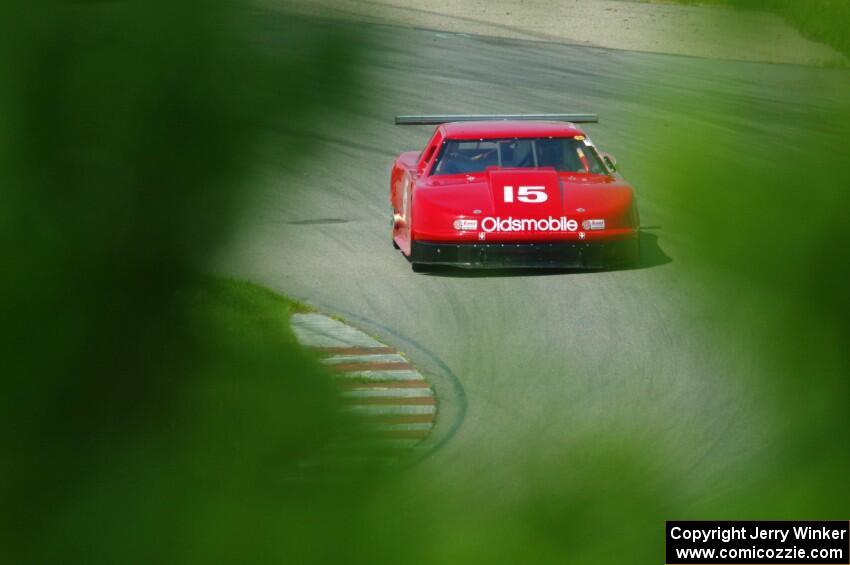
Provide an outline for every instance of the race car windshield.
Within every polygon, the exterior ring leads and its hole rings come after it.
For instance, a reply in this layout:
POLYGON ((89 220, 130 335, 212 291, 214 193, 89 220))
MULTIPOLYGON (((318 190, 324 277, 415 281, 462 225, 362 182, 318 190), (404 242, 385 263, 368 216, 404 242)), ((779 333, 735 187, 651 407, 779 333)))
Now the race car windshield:
POLYGON ((443 175, 477 173, 485 171, 488 167, 523 168, 552 167, 558 171, 583 173, 604 174, 608 173, 596 149, 582 137, 572 138, 520 138, 473 140, 448 140, 444 143, 431 174, 436 176, 443 175))

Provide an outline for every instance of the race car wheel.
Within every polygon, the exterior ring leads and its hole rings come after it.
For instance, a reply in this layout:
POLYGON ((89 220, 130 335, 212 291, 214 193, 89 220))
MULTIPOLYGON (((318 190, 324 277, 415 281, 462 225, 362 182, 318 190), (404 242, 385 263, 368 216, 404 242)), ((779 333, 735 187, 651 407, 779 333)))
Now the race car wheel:
POLYGON ((398 250, 400 248, 395 241, 394 237, 395 225, 395 210, 391 205, 391 212, 390 216, 391 222, 391 238, 392 244, 394 249, 398 250))

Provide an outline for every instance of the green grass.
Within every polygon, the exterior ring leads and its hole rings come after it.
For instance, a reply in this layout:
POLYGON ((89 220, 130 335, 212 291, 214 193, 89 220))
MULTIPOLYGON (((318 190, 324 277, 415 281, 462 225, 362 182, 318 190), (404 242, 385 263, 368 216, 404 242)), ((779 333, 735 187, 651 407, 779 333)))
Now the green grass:
POLYGON ((850 3, 845 0, 807 0, 803 1, 783 0, 645 0, 652 3, 662 3, 696 5, 719 5, 737 8, 763 10, 780 16, 807 38, 830 46, 850 58, 850 35, 847 31, 847 26, 850 21, 850 3))
POLYGON ((250 282, 236 279, 207 277, 190 289, 181 291, 179 299, 185 306, 189 307, 204 325, 226 337, 240 336, 248 341, 267 342, 295 343, 295 338, 289 324, 291 314, 313 311, 308 306, 263 287, 250 282))
MULTIPOLYGON (((186 322, 184 333, 190 337, 191 347, 197 350, 200 364, 189 368, 195 375, 187 405, 191 405, 194 416, 205 421, 202 426, 190 425, 198 434, 194 441, 214 446, 218 437, 232 437, 239 451, 247 446, 260 452, 274 445, 281 470, 320 449, 337 425, 336 395, 330 372, 318 362, 318 357, 298 343, 290 325, 291 314, 312 311, 306 305, 258 285, 245 281, 226 278, 203 277, 178 293, 176 307, 186 322)), ((210 447, 213 459, 218 458, 217 447, 210 447)))
MULTIPOLYGON (((339 410, 339 397, 333 373, 319 361, 323 355, 298 343, 290 324, 291 314, 313 312, 307 305, 250 282, 227 278, 205 277, 179 294, 178 305, 191 321, 191 333, 198 336, 212 363, 201 370, 208 378, 197 387, 203 392, 193 398, 194 410, 200 408, 209 415, 199 435, 214 444, 215 437, 231 437, 240 445, 256 444, 254 449, 262 453, 265 445, 287 446, 277 453, 280 458, 268 471, 281 474, 292 473, 301 461, 321 457, 328 442, 344 433, 349 440, 363 433, 362 422, 339 410), (252 435, 231 432, 236 421, 240 427, 244 421, 251 421, 252 435)), ((340 469, 312 467, 310 478, 314 481, 324 472, 340 469)), ((345 467, 348 477, 365 470, 359 467, 345 467)), ((371 379, 355 378, 351 382, 366 383, 371 379)))

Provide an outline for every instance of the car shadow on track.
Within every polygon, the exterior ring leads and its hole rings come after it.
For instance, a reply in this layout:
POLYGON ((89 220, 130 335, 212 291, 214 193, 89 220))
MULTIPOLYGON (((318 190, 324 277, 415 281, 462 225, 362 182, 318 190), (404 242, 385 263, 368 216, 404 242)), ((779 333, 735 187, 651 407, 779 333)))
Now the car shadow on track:
POLYGON ((503 277, 536 276, 547 276, 571 274, 586 274, 647 269, 672 262, 671 258, 658 246, 658 236, 653 231, 659 230, 660 226, 649 226, 640 229, 640 260, 638 265, 631 267, 615 269, 560 269, 538 268, 498 269, 473 269, 439 265, 432 266, 422 275, 443 277, 464 278, 503 277))
POLYGON ((672 258, 665 253, 658 244, 659 236, 651 232, 661 230, 660 226, 647 226, 640 229, 640 251, 641 255, 639 264, 636 269, 650 268, 666 264, 672 262, 672 258))

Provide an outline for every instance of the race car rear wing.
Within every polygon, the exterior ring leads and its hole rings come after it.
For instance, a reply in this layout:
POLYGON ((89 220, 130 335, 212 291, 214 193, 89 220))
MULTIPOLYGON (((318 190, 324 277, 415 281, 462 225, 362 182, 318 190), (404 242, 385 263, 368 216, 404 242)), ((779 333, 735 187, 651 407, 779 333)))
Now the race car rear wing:
POLYGON ((479 115, 419 115, 395 116, 395 125, 437 125, 450 122, 486 121, 512 120, 529 121, 560 121, 576 123, 598 123, 598 115, 593 113, 578 113, 574 114, 497 114, 489 115, 485 114, 479 115))

